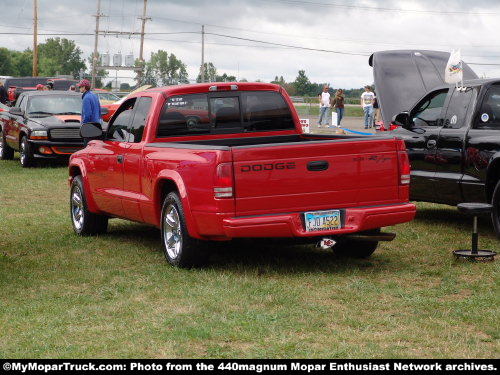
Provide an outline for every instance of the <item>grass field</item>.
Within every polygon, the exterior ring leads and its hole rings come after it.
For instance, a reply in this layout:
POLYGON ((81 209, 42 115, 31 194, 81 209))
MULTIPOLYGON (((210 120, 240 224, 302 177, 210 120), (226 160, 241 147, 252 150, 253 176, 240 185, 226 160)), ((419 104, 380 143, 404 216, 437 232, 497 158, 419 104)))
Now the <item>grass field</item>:
MULTIPOLYGON (((309 105, 305 104, 306 105, 294 105, 299 115, 314 116, 319 116, 319 107, 317 103, 309 105)), ((345 117, 363 117, 363 109, 358 105, 356 106, 345 106, 345 117)))
MULTIPOLYGON (((160 249, 159 232, 154 228, 119 220, 111 221, 109 234, 96 238, 80 238, 73 234, 68 213, 67 171, 65 167, 21 169, 17 160, 0 163, 0 357, 97 357, 132 358, 155 357, 274 357, 449 358, 499 357, 499 261, 479 263, 454 261, 451 250, 468 246, 470 222, 451 207, 420 203, 416 221, 393 228, 398 235, 394 242, 382 244, 370 260, 352 260, 337 258, 329 251, 318 250, 310 246, 278 246, 258 241, 242 242, 216 252, 207 268, 194 270, 175 269, 166 263, 160 249)), ((485 219, 479 223, 482 247, 499 250, 499 244, 485 219)))

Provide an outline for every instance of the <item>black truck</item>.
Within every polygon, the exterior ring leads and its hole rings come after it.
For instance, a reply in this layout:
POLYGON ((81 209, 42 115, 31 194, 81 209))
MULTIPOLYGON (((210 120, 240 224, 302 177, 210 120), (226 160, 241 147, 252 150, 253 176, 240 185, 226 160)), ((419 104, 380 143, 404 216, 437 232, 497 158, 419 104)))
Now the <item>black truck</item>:
POLYGON ((457 85, 444 84, 444 73, 449 54, 435 51, 389 51, 375 53, 369 60, 374 69, 375 84, 385 123, 389 121, 400 126, 392 132, 405 140, 411 163, 410 199, 414 200, 455 205, 462 202, 487 202, 493 204, 494 208, 492 219, 496 233, 500 238, 500 79, 478 79, 474 72, 464 63, 464 82, 457 85))

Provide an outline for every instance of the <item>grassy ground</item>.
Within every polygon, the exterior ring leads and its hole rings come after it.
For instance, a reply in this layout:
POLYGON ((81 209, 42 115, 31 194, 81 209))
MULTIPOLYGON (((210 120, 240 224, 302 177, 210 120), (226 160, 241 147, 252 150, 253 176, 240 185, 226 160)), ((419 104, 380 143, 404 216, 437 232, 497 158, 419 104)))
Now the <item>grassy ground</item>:
MULTIPOLYGON (((319 116, 319 107, 317 103, 309 105, 296 105, 295 107, 299 115, 319 116)), ((363 109, 358 105, 354 106, 345 106, 345 117, 363 117, 363 109)))
MULTIPOLYGON (((112 220, 109 234, 96 238, 80 238, 73 234, 68 215, 67 170, 63 167, 21 169, 17 161, 0 161, 0 357, 267 357, 359 357, 368 358, 391 357, 482 357, 499 358, 499 313, 498 262, 479 263, 454 261, 450 251, 468 246, 470 223, 452 208, 430 204, 419 204, 418 218, 413 222, 395 227, 398 237, 394 242, 383 244, 370 260, 349 260, 336 258, 330 251, 317 250, 310 246, 274 246, 262 242, 240 243, 214 254, 208 267, 200 270, 180 270, 167 265, 160 250, 159 232, 154 228, 118 220, 112 220)), ((498 250, 499 245, 486 220, 481 220, 481 246, 498 250)))

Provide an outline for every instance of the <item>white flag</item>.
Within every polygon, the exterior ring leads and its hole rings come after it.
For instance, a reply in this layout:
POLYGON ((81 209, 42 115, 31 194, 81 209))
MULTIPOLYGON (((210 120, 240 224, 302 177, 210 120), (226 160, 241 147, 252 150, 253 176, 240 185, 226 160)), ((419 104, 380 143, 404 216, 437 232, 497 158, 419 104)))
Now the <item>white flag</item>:
POLYGON ((463 72, 461 60, 461 55, 460 50, 456 50, 451 52, 450 57, 446 66, 445 75, 445 82, 450 84, 454 84, 463 81, 463 72))

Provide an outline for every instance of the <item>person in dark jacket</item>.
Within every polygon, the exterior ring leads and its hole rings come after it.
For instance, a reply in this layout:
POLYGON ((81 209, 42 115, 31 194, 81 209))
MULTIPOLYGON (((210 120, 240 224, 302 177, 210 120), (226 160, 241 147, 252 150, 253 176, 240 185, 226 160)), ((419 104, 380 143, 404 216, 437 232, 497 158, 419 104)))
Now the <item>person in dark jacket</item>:
POLYGON ((90 91, 90 82, 86 79, 82 79, 77 85, 79 89, 82 94, 82 107, 81 122, 82 124, 91 122, 96 123, 101 123, 101 108, 98 96, 90 91))
POLYGON ((331 104, 335 108, 337 115, 337 126, 340 126, 342 118, 344 117, 344 104, 345 100, 343 90, 339 88, 336 92, 331 104))
POLYGON ((5 89, 3 81, 0 80, 0 103, 7 105, 8 103, 8 97, 7 90, 5 89))

